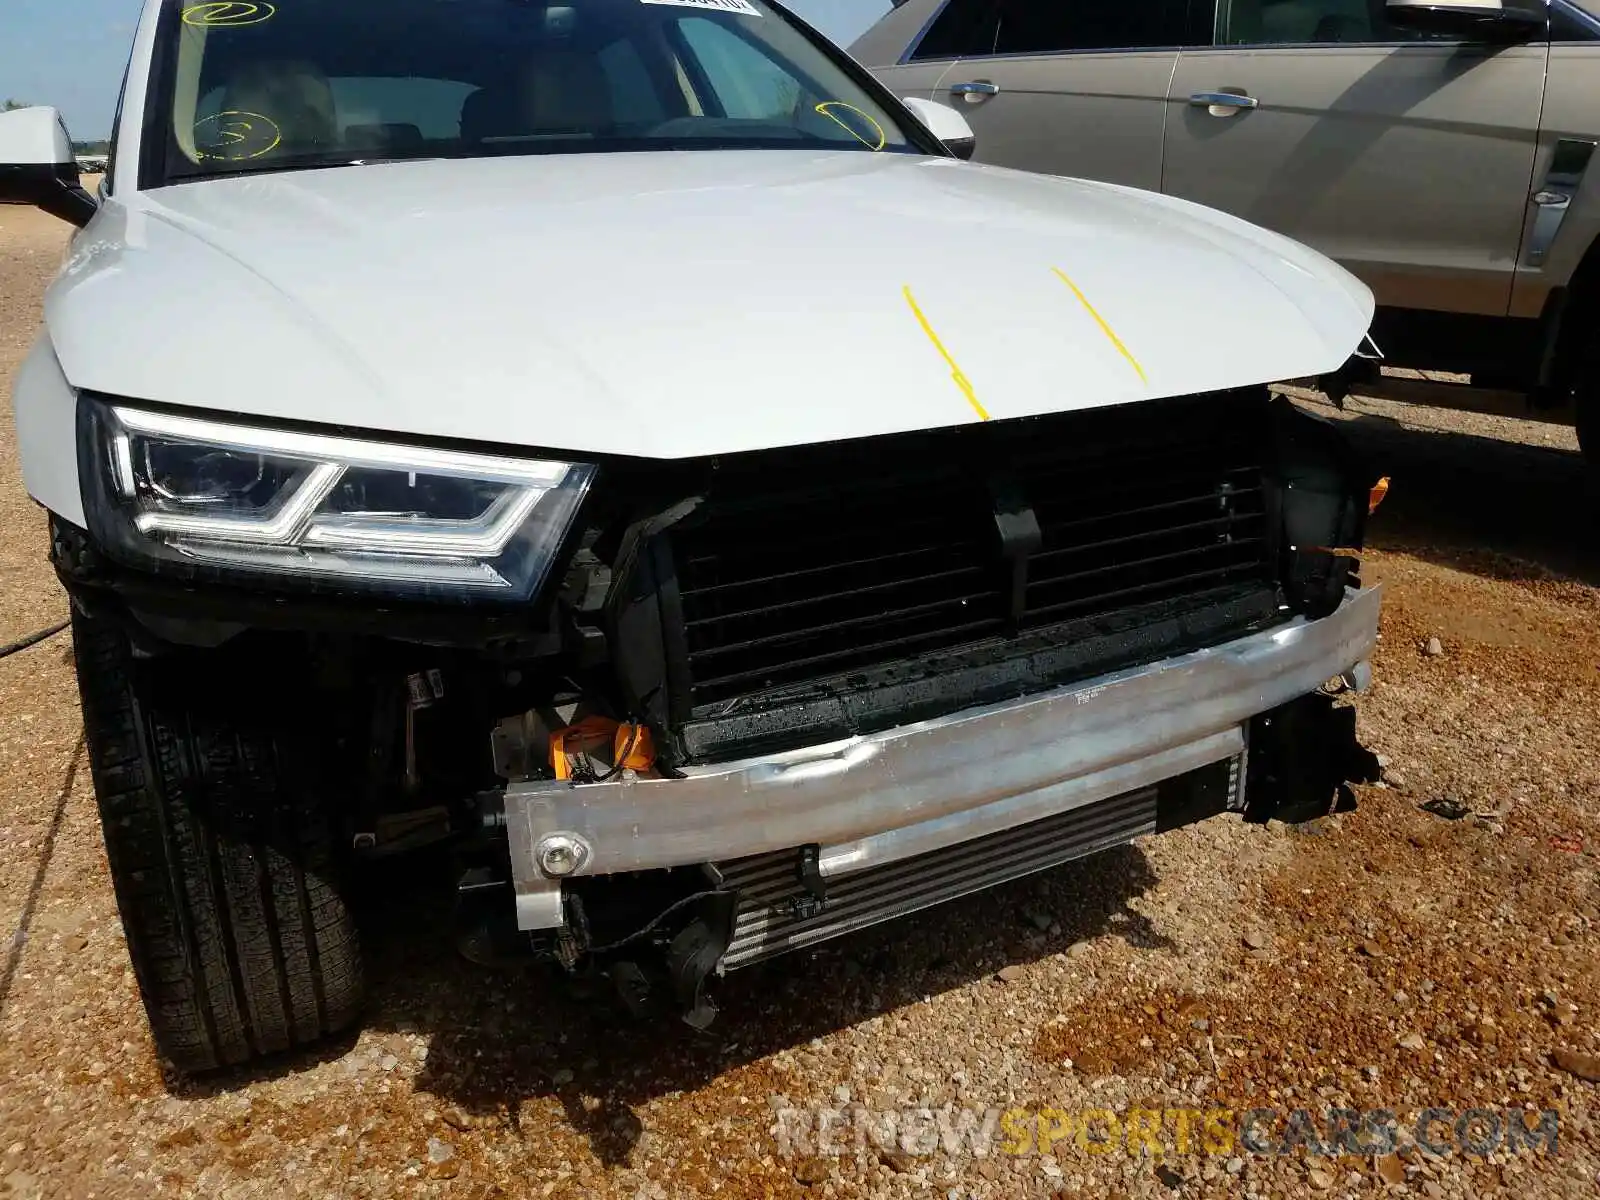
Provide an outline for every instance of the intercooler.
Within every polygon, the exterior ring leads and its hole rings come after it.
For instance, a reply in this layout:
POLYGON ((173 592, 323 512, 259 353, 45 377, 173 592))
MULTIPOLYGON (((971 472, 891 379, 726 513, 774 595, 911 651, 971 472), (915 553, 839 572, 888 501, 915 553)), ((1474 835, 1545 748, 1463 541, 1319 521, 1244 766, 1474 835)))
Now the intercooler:
POLYGON ((825 900, 820 900, 803 885, 794 852, 757 856, 721 867, 726 886, 740 894, 733 936, 722 962, 724 969, 740 968, 1119 846, 1145 835, 1241 805, 1242 797, 1242 761, 1233 759, 1158 788, 1149 788, 1059 814, 994 835, 880 867, 825 879, 825 900))

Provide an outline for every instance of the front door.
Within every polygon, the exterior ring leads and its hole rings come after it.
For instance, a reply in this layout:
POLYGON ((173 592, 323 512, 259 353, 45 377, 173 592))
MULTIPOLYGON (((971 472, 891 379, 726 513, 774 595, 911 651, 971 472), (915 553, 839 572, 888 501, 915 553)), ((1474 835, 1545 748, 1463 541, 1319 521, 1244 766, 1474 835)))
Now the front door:
POLYGON ((911 51, 910 63, 945 64, 934 97, 959 108, 977 135, 976 161, 1025 170, 1108 181, 1153 190, 1160 187, 1163 125, 1169 83, 1180 47, 1189 37, 1187 0, 950 0, 911 51))
POLYGON ((953 57, 927 56, 912 58, 925 30, 942 9, 945 0, 903 0, 848 48, 850 54, 870 70, 880 81, 900 98, 939 99, 943 96, 937 90, 945 74, 954 64, 953 57))
POLYGON ((1174 76, 1167 124, 1163 191, 1235 214, 1292 237, 1340 261, 1373 288, 1382 306, 1498 315, 1507 314, 1529 204, 1549 43, 1497 46, 1433 39, 1403 31, 1387 22, 1383 0, 1218 0, 1215 47, 1184 51, 1174 76))

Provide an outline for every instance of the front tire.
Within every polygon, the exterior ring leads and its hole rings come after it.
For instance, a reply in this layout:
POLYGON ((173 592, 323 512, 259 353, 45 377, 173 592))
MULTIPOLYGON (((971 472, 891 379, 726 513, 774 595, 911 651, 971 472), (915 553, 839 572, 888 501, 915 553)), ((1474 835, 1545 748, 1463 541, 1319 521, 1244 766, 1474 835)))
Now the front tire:
POLYGON ((113 881, 133 966, 157 1048, 180 1072, 201 1072, 308 1045, 355 1022, 363 997, 362 965, 354 921, 337 887, 329 823, 306 758, 272 705, 237 694, 249 691, 249 679, 210 670, 223 652, 207 651, 136 661, 124 630, 111 621, 74 612, 73 631, 87 745, 113 881))
POLYGON ((1600 364, 1591 363, 1584 366, 1584 373, 1573 390, 1576 432, 1581 454, 1590 468, 1600 467, 1600 364))
POLYGON ((1600 467, 1600 342, 1592 334, 1593 324, 1600 312, 1600 260, 1592 250, 1563 310, 1562 327, 1557 350, 1555 381, 1558 393, 1570 399, 1574 411, 1577 440, 1586 464, 1592 468, 1600 467))

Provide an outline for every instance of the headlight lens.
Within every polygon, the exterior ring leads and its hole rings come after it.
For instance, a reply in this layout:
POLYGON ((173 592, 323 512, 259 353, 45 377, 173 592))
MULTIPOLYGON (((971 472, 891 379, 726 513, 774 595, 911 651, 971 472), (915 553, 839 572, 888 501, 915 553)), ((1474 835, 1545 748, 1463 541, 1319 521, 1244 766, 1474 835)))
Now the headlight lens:
POLYGON ((275 574, 354 588, 437 597, 526 600, 540 589, 594 475, 593 466, 408 446, 289 431, 260 429, 85 400, 89 428, 82 443, 98 460, 87 464, 91 529, 111 553, 175 568, 275 574))

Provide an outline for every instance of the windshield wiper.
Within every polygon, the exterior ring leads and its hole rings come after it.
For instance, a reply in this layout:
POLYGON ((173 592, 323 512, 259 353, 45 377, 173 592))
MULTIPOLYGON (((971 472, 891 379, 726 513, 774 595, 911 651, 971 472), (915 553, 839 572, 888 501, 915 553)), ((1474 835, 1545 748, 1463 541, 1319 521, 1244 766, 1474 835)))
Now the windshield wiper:
POLYGON ((169 173, 166 181, 170 183, 197 181, 274 173, 336 168, 360 165, 362 161, 339 157, 318 156, 314 158, 302 156, 298 158, 288 158, 248 163, 228 164, 226 169, 199 170, 169 173))
POLYGON ((168 175, 168 182, 183 182, 283 172, 435 161, 479 156, 432 151, 425 154, 379 153, 352 156, 347 153, 336 155, 306 155, 232 164, 228 164, 226 169, 189 171, 168 175))

